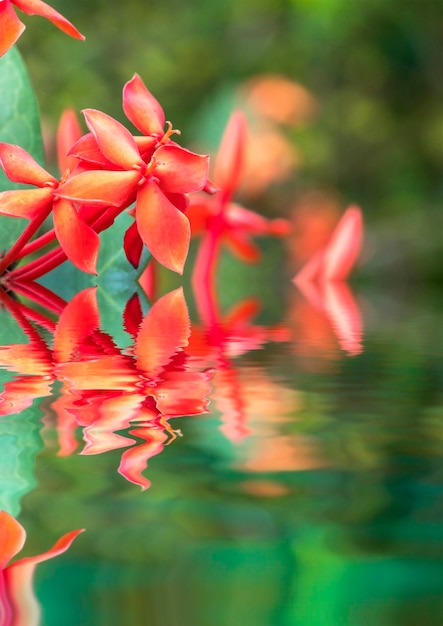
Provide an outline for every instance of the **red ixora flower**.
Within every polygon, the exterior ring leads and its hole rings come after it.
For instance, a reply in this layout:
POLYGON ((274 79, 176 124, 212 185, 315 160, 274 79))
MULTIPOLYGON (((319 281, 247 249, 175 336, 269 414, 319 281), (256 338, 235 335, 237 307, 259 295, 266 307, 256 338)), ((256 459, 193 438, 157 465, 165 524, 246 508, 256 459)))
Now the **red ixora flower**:
POLYGON ((63 175, 60 181, 44 169, 21 147, 0 142, 0 165, 12 182, 35 185, 38 189, 17 189, 0 193, 0 214, 30 219, 30 223, 11 248, 0 259, 0 281, 9 285, 36 279, 68 259, 82 271, 95 274, 100 242, 98 233, 111 226, 118 215, 135 203, 130 212, 136 218, 124 236, 124 247, 127 258, 134 267, 138 267, 144 243, 159 264, 182 274, 188 251, 190 236, 190 224, 185 212, 189 203, 187 194, 203 190, 211 191, 208 181, 209 157, 190 152, 169 139, 176 131, 166 121, 162 107, 148 90, 139 76, 135 75, 123 89, 123 108, 129 120, 144 134, 135 137, 119 122, 101 111, 90 109, 83 111, 90 132, 82 136, 74 112, 66 112, 59 127, 58 156, 63 175), (59 245, 24 265, 16 262, 52 243, 57 239, 59 245), (53 219, 54 228, 35 239, 35 234, 50 213, 53 219))
POLYGON ((182 274, 189 247, 190 233, 189 219, 184 215, 188 204, 187 194, 204 190, 208 183, 209 156, 192 153, 173 142, 170 138, 176 132, 169 121, 165 130, 165 117, 162 107, 146 87, 137 73, 123 88, 123 108, 127 117, 143 135, 134 137, 120 122, 100 111, 89 108, 83 111, 90 133, 81 138, 70 151, 71 156, 76 156, 83 171, 67 179, 55 192, 58 197, 87 206, 111 200, 110 204, 123 210, 135 201, 135 222, 126 233, 124 243, 125 251, 129 261, 137 268, 140 259, 143 242, 159 263, 172 270, 182 274), (102 176, 103 184, 97 184, 97 171, 102 176), (125 200, 122 199, 121 185, 125 185, 125 200))
POLYGON ((72 37, 83 40, 86 38, 63 16, 50 6, 41 0, 0 0, 0 57, 4 54, 14 45, 25 29, 25 26, 17 16, 14 9, 14 6, 29 15, 39 15, 49 20, 57 27, 64 32, 72 37))

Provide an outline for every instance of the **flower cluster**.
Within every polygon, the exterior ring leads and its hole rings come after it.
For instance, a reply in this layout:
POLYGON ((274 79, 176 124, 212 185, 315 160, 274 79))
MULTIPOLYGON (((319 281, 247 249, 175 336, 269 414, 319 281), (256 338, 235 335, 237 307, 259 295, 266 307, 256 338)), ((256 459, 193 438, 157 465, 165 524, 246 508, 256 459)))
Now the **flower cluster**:
POLYGON ((124 247, 127 258, 137 268, 144 243, 159 264, 182 274, 188 251, 190 236, 190 225, 185 213, 188 203, 187 194, 208 188, 209 157, 193 153, 183 148, 170 138, 177 133, 167 121, 162 108, 137 74, 123 88, 123 108, 127 117, 142 134, 134 136, 120 122, 98 110, 88 109, 83 112, 89 132, 77 139, 67 155, 74 158, 74 166, 64 172, 59 181, 43 168, 24 150, 18 146, 0 142, 0 163, 9 179, 35 188, 0 192, 0 214, 30 219, 30 224, 13 247, 0 262, 0 275, 18 260, 46 244, 56 236, 59 246, 37 260, 8 272, 8 282, 30 280, 37 278, 62 262, 67 258, 82 271, 95 274, 100 241, 98 233, 111 225, 119 214, 130 207, 135 220, 125 233, 124 247), (32 242, 31 238, 51 213, 54 226, 52 233, 32 242))

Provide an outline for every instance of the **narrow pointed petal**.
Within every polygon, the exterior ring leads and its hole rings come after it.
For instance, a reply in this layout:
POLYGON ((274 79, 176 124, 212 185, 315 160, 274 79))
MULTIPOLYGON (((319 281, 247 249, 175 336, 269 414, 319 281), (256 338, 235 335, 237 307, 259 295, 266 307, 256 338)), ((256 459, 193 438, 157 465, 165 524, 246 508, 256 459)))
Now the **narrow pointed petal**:
POLYGON ((127 117, 142 134, 147 135, 152 135, 163 136, 164 132, 165 118, 163 110, 160 104, 156 99, 149 91, 138 74, 134 74, 133 78, 124 85, 123 92, 123 109, 127 117))
POLYGON ((53 209, 53 216, 55 232, 58 240, 63 250, 70 261, 80 270, 92 274, 97 274, 96 266, 100 243, 100 239, 97 233, 80 218, 76 210, 70 201, 61 199, 54 202, 53 209))
POLYGON ((33 581, 36 567, 39 563, 58 556, 67 551, 70 547, 77 536, 85 530, 79 529, 70 532, 62 536, 54 545, 51 549, 38 556, 21 559, 14 563, 4 571, 4 579, 6 588, 12 611, 11 619, 6 622, 2 621, 2 626, 39 626, 41 623, 41 607, 38 599, 35 594, 33 581))
POLYGON ((68 362, 71 358, 73 354, 81 345, 87 337, 100 327, 100 319, 96 296, 96 287, 91 287, 80 292, 70 301, 61 314, 54 334, 53 347, 54 356, 58 362, 68 362))
POLYGON ((73 201, 79 201, 100 206, 120 206, 129 201, 132 195, 136 189, 139 178, 139 173, 135 171, 123 171, 91 170, 79 174, 75 176, 70 177, 64 184, 60 185, 56 191, 58 197, 73 201))
POLYGON ((29 15, 39 15, 51 21, 55 26, 65 33, 74 38, 84 40, 85 38, 66 18, 50 6, 41 0, 13 0, 13 3, 22 11, 29 15))
POLYGON ((25 25, 18 18, 10 1, 8 0, 0 2, 0 21, 2 30, 0 40, 0 57, 6 53, 16 42, 25 29, 25 25))
POLYGON ((0 511, 0 569, 4 569, 9 561, 22 549, 26 538, 26 533, 23 527, 8 513, 4 511, 0 511))
POLYGON ((110 116, 100 111, 92 109, 86 109, 83 112, 88 127, 96 139, 99 149, 105 158, 123 169, 131 169, 134 165, 145 166, 144 162, 141 158, 136 144, 130 132, 119 122, 110 116))
POLYGON ((72 171, 78 163, 78 159, 68 155, 69 152, 73 145, 81 138, 82 134, 81 128, 76 114, 73 109, 67 108, 63 112, 60 118, 57 133, 57 157, 59 170, 62 175, 67 170, 72 171))
POLYGON ((190 234, 190 225, 187 217, 172 204, 165 196, 159 187, 153 180, 149 179, 141 187, 137 196, 136 217, 139 234, 153 256, 160 264, 182 275, 189 248, 190 234))
POLYGON ((322 278, 325 280, 345 280, 348 276, 353 267, 361 249, 363 234, 363 226, 362 213, 360 208, 356 206, 351 206, 345 212, 335 229, 329 241, 323 256, 323 263, 322 278))
POLYGON ((5 191, 0 193, 0 214, 15 217, 26 218, 31 220, 48 207, 53 202, 52 189, 48 187, 43 188, 5 191))
POLYGON ((0 163, 6 175, 11 181, 19 183, 35 185, 40 187, 49 182, 56 185, 58 181, 35 161, 31 155, 25 150, 19 146, 6 143, 0 143, 0 163))
POLYGON ((166 192, 175 193, 187 193, 196 192, 202 190, 208 180, 209 166, 209 156, 196 154, 178 146, 172 145, 165 145, 157 149, 154 154, 155 166, 155 176, 159 179, 161 188, 166 192))
POLYGON ((68 550, 77 536, 82 533, 86 529, 77 529, 79 530, 74 530, 67 533, 58 539, 54 545, 48 550, 41 554, 31 557, 20 559, 13 563, 8 569, 16 571, 23 567, 35 566, 40 563, 60 555, 68 550))
POLYGON ((243 167, 245 146, 247 139, 247 124, 246 119, 243 113, 239 111, 234 111, 231 116, 224 132, 214 165, 214 183, 223 190, 228 197, 232 196, 238 187, 243 167))
POLYGON ((188 310, 182 287, 167 294, 161 298, 153 305, 141 324, 135 348, 138 367, 150 377, 155 378, 158 374, 170 361, 173 355, 178 351, 188 345, 191 330, 188 310))
POLYGON ((138 268, 143 249, 143 242, 139 234, 136 222, 134 221, 131 225, 126 231, 124 237, 124 248, 125 254, 128 260, 134 268, 138 268))

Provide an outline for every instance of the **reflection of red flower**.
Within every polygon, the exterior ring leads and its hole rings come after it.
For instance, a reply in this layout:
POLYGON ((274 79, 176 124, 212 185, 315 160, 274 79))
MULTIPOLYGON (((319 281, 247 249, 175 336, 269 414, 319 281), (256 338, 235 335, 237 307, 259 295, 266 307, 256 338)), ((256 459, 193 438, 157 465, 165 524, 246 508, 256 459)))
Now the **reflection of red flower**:
POLYGON ((33 592, 33 577, 35 568, 39 563, 57 556, 68 550, 74 540, 84 529, 72 531, 64 535, 47 551, 39 555, 20 559, 8 565, 8 563, 22 548, 26 538, 26 533, 23 527, 11 515, 4 511, 0 511, 0 602, 1 626, 8 626, 37 624, 38 620, 39 606, 33 592))
POLYGON ((0 43, 0 56, 7 52, 16 42, 26 28, 17 16, 14 10, 13 5, 28 15, 39 15, 47 19, 64 32, 72 37, 79 39, 84 39, 84 37, 71 23, 53 8, 41 0, 1 0, 0 5, 0 30, 1 34, 0 43))
POLYGON ((294 278, 294 282, 305 298, 304 302, 299 301, 294 314, 303 329, 298 335, 297 344, 305 349, 315 345, 327 354, 331 351, 336 336, 342 349, 351 356, 361 353, 362 327, 361 314, 351 292, 345 281, 354 265, 360 251, 363 233, 362 211, 356 206, 351 206, 346 211, 335 228, 326 245, 311 257, 294 278))
POLYGON ((100 330, 100 317, 94 287, 78 293, 62 310, 58 321, 52 329, 53 339, 52 350, 48 347, 28 320, 29 310, 4 294, 3 301, 31 340, 29 344, 5 346, 0 350, 0 363, 22 375, 7 383, 0 397, 0 414, 10 414, 24 409, 36 397, 49 394, 52 381, 59 380, 63 384, 60 396, 51 405, 56 413, 61 440, 61 454, 71 454, 77 446, 74 434, 78 426, 82 426, 85 444, 82 454, 95 454, 118 448, 133 446, 124 452, 119 470, 126 478, 146 488, 150 483, 142 474, 148 459, 161 451, 169 433, 175 436, 167 421, 171 418, 206 413, 209 374, 193 366, 185 350, 190 336, 190 322, 182 288, 165 295, 152 306, 144 318, 137 295, 129 301, 124 313, 125 328, 134 338, 134 343, 125 350, 120 350, 109 335, 100 330), (127 436, 115 432, 130 428, 127 436))
POLYGON ((253 324, 253 320, 259 312, 260 304, 256 299, 245 300, 238 304, 225 317, 220 314, 215 296, 210 288, 203 285, 193 291, 201 321, 201 327, 193 326, 188 351, 202 366, 214 369, 212 398, 215 400, 222 414, 222 432, 233 441, 239 441, 250 434, 248 426, 242 387, 236 366, 233 359, 252 350, 260 349, 269 341, 287 341, 289 337, 287 328, 278 326, 271 328, 253 324))

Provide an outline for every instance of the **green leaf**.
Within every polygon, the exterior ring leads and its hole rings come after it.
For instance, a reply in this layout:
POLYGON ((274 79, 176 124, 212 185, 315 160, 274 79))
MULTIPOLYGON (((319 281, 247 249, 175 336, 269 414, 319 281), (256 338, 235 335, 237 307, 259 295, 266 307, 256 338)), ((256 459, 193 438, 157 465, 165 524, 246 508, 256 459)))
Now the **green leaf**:
MULTIPOLYGON (((15 46, 0 58, 0 141, 19 145, 30 153, 39 163, 43 164, 43 147, 41 135, 39 112, 34 92, 25 66, 15 46)), ((14 242, 27 224, 27 220, 3 216, 0 216, 0 250, 9 248, 14 242)), ((0 191, 8 190, 23 187, 8 180, 0 169, 0 191)))

